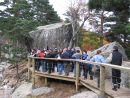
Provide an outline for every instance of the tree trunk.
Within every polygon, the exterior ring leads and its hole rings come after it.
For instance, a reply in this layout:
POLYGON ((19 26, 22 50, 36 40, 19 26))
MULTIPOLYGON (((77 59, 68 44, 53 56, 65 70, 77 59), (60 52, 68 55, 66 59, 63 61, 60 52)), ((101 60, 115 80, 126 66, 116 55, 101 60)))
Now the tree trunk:
POLYGON ((104 17, 104 11, 102 11, 101 16, 101 26, 100 39, 100 46, 103 46, 103 29, 104 17))
POLYGON ((0 47, 0 63, 2 61, 1 54, 1 44, 0 47))
POLYGON ((126 42, 127 36, 128 35, 124 34, 124 43, 126 46, 126 42))
POLYGON ((75 42, 72 37, 69 44, 69 48, 73 48, 75 46, 75 42))
POLYGON ((17 63, 15 64, 16 68, 16 75, 19 81, 19 75, 18 68, 18 64, 17 63))
POLYGON ((83 29, 84 24, 89 17, 90 16, 86 17, 85 17, 83 22, 79 28, 78 25, 75 25, 79 23, 73 23, 72 26, 73 31, 73 35, 70 41, 69 46, 71 48, 75 46, 76 45, 78 44, 75 42, 79 42, 77 41, 78 39, 77 38, 79 37, 77 37, 79 34, 79 32, 82 27, 83 29), (77 29, 76 30, 76 28, 77 28, 77 29))

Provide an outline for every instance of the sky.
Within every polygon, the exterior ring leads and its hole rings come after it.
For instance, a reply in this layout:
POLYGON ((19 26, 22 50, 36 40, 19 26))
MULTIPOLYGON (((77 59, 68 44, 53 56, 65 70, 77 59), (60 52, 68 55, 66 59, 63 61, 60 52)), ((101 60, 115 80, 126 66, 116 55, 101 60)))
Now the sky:
POLYGON ((0 0, 0 2, 3 2, 5 0, 0 0))
POLYGON ((65 16, 63 15, 67 10, 67 8, 69 5, 70 0, 49 0, 50 4, 53 5, 54 10, 57 11, 58 15, 63 19, 65 19, 65 16))
MULTIPOLYGON (((67 16, 63 15, 67 10, 71 3, 72 2, 76 1, 74 0, 49 0, 50 3, 53 7, 56 12, 57 10, 57 12, 61 19, 65 20, 65 17, 67 16)), ((88 22, 86 21, 84 25, 84 29, 85 28, 89 29, 90 27, 88 26, 90 26, 88 22)), ((80 1, 88 2, 88 0, 82 0, 80 1)))

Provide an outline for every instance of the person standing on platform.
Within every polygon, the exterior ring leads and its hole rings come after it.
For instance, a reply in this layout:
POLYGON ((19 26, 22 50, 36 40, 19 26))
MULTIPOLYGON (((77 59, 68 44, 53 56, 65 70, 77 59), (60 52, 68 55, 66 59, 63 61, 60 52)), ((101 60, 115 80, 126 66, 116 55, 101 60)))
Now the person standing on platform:
MULTIPOLYGON (((106 62, 110 62, 111 64, 121 66, 122 64, 122 54, 118 51, 118 47, 116 46, 114 46, 113 49, 113 51, 106 60, 106 62)), ((116 90, 120 88, 121 78, 121 71, 118 69, 116 69, 112 68, 112 80, 113 86, 112 90, 116 91, 118 91, 116 90)))
MULTIPOLYGON (((57 71, 59 75, 62 75, 63 71, 63 61, 59 61, 61 60, 57 61, 57 71)), ((63 51, 61 48, 58 52, 58 53, 56 57, 57 59, 61 59, 61 55, 63 51)))
MULTIPOLYGON (((41 60, 42 72, 46 72, 47 70, 47 68, 46 61, 42 59, 41 60)), ((42 50, 39 55, 40 58, 44 58, 45 56, 44 50, 42 50)))
MULTIPOLYGON (((70 71, 69 70, 69 61, 65 61, 63 62, 65 75, 68 76, 70 71)), ((61 53, 61 58, 65 59, 69 59, 69 53, 67 52, 67 48, 64 48, 62 54, 61 53)))
MULTIPOLYGON (((101 54, 101 50, 98 50, 96 54, 97 55, 95 55, 89 60, 95 62, 105 63, 105 59, 101 54)), ((97 87, 100 87, 100 65, 96 65, 97 70, 96 68, 97 78, 97 87)))
MULTIPOLYGON (((82 63, 83 67, 83 73, 84 79, 87 79, 87 75, 89 71, 90 79, 91 80, 93 80, 93 74, 92 70, 93 66, 92 64, 82 63)), ((87 51, 84 51, 82 55, 82 60, 90 60, 90 57, 87 53, 87 51)))
MULTIPOLYGON (((52 73, 53 71, 53 62, 51 60, 47 60, 47 62, 48 74, 52 73)), ((46 54, 46 58, 53 58, 53 53, 51 49, 49 49, 49 51, 47 55, 46 54)))
MULTIPOLYGON (((75 54, 72 55, 72 57, 78 60, 82 58, 82 53, 81 55, 80 50, 77 50, 75 54)), ((74 77, 76 77, 76 63, 74 63, 74 77)), ((81 64, 80 62, 79 71, 79 76, 81 75, 80 71, 81 72, 80 68, 81 70, 81 64)))

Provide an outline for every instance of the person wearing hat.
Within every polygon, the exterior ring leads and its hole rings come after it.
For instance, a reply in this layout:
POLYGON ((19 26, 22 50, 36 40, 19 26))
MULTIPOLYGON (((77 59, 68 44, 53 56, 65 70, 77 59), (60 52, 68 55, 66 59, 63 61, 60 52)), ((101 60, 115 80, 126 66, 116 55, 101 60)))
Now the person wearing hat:
MULTIPOLYGON (((106 60, 106 62, 110 62, 111 64, 121 66, 122 64, 122 54, 118 51, 118 47, 116 46, 114 46, 113 49, 113 51, 106 60)), ((112 68, 112 80, 113 86, 112 90, 116 91, 118 91, 116 90, 120 88, 121 78, 121 71, 118 69, 116 69, 112 68)))

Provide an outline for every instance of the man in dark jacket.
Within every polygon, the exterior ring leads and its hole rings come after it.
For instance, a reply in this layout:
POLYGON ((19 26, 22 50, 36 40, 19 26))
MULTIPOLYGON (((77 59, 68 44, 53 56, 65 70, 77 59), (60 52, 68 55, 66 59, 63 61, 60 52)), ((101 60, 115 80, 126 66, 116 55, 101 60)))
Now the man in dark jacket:
MULTIPOLYGON (((118 51, 118 47, 116 46, 114 46, 113 49, 114 49, 112 53, 113 54, 109 54, 111 55, 106 59, 108 59, 109 57, 111 64, 121 66, 122 64, 122 54, 118 51)), ((117 91, 117 88, 120 88, 121 78, 121 71, 117 69, 112 68, 112 78, 113 88, 111 88, 115 91, 117 91)))
MULTIPOLYGON (((82 54, 80 53, 80 50, 77 50, 76 53, 72 55, 73 58, 78 59, 78 60, 82 58, 82 54)), ((76 63, 74 64, 74 77, 76 77, 76 63)), ((81 73, 81 70, 80 70, 81 69, 81 66, 80 66, 80 68, 79 68, 79 77, 81 73)), ((81 64, 80 65, 81 65, 81 64)))
MULTIPOLYGON (((48 67, 47 65, 48 69, 48 72, 49 74, 53 72, 53 61, 49 60, 47 60, 48 67)), ((48 55, 47 53, 46 58, 53 58, 54 57, 53 54, 52 50, 50 48, 48 55)))
MULTIPOLYGON (((63 65, 64 63, 64 71, 66 76, 68 76, 70 71, 69 70, 69 61, 64 61, 63 65)), ((61 56, 61 58, 65 59, 69 59, 69 55, 70 56, 68 52, 67 53, 67 48, 65 48, 62 53, 61 56)))

